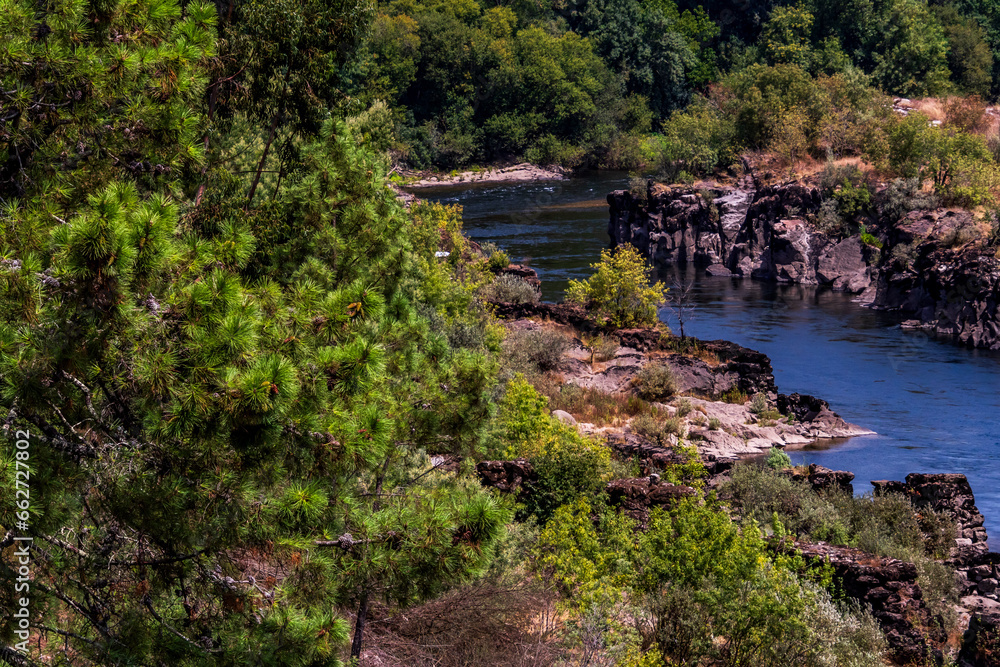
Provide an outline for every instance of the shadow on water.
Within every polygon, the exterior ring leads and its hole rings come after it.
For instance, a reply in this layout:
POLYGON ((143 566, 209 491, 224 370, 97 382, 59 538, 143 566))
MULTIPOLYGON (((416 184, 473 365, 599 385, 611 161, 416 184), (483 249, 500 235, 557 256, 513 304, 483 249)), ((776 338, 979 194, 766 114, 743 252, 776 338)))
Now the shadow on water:
MULTIPOLYGON (((692 281, 693 317, 684 322, 686 333, 705 339, 726 339, 766 353, 772 361, 779 390, 820 396, 846 419, 877 431, 879 435, 855 438, 842 443, 827 442, 790 454, 795 463, 814 463, 855 472, 855 490, 869 491, 871 479, 902 479, 910 472, 961 472, 968 476, 994 546, 1000 535, 1000 356, 933 340, 921 333, 901 330, 894 316, 859 307, 849 296, 807 286, 788 286, 708 276, 690 269, 683 276, 692 281)), ((604 173, 563 182, 420 191, 420 197, 463 205, 466 232, 477 241, 495 241, 517 262, 524 262, 536 269, 543 280, 543 298, 559 301, 569 279, 584 279, 608 242, 606 193, 628 186, 625 175, 604 173)), ((660 316, 675 329, 677 323, 668 308, 660 316)), ((667 272, 662 278, 669 283, 677 274, 667 272)))

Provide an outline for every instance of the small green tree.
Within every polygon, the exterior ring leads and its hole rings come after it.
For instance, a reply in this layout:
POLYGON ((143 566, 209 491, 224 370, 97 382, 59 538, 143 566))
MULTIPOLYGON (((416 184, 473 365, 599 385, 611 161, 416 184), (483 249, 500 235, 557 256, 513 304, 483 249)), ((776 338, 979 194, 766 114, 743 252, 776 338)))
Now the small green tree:
POLYGON ((567 301, 583 305, 600 319, 607 319, 610 326, 617 328, 644 326, 654 326, 658 321, 658 306, 663 303, 667 289, 659 282, 651 284, 649 279, 650 267, 646 261, 632 245, 622 245, 615 249, 602 251, 601 261, 591 266, 597 272, 585 281, 571 281, 566 294, 567 301))

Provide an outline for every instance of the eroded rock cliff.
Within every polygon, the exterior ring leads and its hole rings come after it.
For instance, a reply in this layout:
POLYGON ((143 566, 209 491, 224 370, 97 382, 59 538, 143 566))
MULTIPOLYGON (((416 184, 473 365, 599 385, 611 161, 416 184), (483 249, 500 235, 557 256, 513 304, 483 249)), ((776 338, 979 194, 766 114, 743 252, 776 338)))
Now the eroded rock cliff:
POLYGON ((712 274, 820 286, 859 295, 861 305, 898 312, 908 328, 918 328, 968 346, 1000 350, 1000 260, 971 212, 958 209, 915 210, 896 220, 885 217, 872 221, 870 244, 863 243, 858 233, 847 237, 821 232, 813 222, 822 202, 819 190, 800 181, 759 187, 747 177, 731 186, 716 186, 697 190, 650 184, 642 198, 628 191, 614 191, 607 197, 610 205, 609 233, 614 244, 631 243, 659 266, 693 263, 712 274))

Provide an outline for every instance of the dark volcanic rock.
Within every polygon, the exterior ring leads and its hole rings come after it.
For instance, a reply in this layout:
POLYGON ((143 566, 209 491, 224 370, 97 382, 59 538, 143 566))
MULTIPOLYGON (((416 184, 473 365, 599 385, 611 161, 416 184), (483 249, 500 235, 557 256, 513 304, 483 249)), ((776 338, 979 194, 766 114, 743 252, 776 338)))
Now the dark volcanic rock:
POLYGON ((842 584, 844 593, 864 604, 870 605, 872 613, 883 629, 895 659, 904 664, 921 663, 928 659, 940 660, 941 652, 937 647, 947 639, 925 605, 922 592, 917 582, 917 569, 912 563, 872 555, 856 549, 822 544, 796 543, 796 547, 809 562, 827 561, 833 566, 835 576, 842 584))
POLYGON ((904 317, 912 318, 909 328, 920 328, 969 346, 1000 349, 1000 260, 996 256, 996 249, 985 245, 983 239, 976 235, 974 217, 968 211, 939 209, 911 212, 889 229, 889 240, 894 248, 899 248, 908 260, 886 260, 882 265, 871 305, 876 308, 899 311, 904 317))
POLYGON ((820 415, 823 410, 829 410, 829 404, 824 400, 813 396, 794 393, 789 395, 783 394, 777 394, 776 407, 781 414, 794 416, 797 421, 808 422, 820 415))
POLYGON ((865 305, 899 312, 911 325, 967 346, 1000 349, 1000 259, 979 230, 973 214, 966 210, 943 209, 911 212, 898 221, 883 220, 872 222, 869 230, 885 242, 881 252, 862 243, 858 235, 842 238, 821 233, 807 220, 819 209, 819 191, 797 181, 755 189, 755 183, 746 178, 734 187, 713 187, 714 205, 692 189, 649 186, 647 199, 640 199, 623 190, 610 193, 609 233, 614 244, 632 243, 658 265, 693 263, 707 267, 713 275, 733 275, 782 282, 827 285, 836 290, 862 294, 865 305))
POLYGON ((530 463, 523 459, 508 461, 483 461, 476 464, 476 471, 482 485, 488 487, 495 488, 502 492, 523 494, 529 492, 533 482, 537 481, 537 475, 530 463))
POLYGON ((916 508, 926 508, 946 513, 954 519, 958 526, 958 538, 969 542, 959 546, 971 546, 974 551, 986 552, 987 534, 984 526, 984 518, 976 506, 973 493, 965 475, 959 474, 926 474, 912 473, 907 475, 905 483, 881 480, 871 482, 877 494, 888 492, 902 493, 910 498, 916 508))
POLYGON ((500 270, 500 274, 507 274, 516 276, 521 278, 533 286, 539 289, 541 282, 536 271, 530 267, 516 264, 512 264, 500 270))
MULTIPOLYGON (((659 470, 663 470, 671 466, 685 463, 687 458, 676 453, 673 449, 656 444, 645 438, 633 433, 618 434, 610 433, 606 439, 607 444, 619 458, 627 460, 637 460, 643 472, 648 474, 659 470)), ((739 459, 732 457, 722 457, 710 454, 702 457, 702 462, 705 466, 710 478, 728 472, 739 459)))
POLYGON ((595 330, 595 325, 589 318, 585 309, 577 305, 560 303, 539 302, 533 303, 512 304, 508 303, 493 303, 494 311, 497 316, 503 319, 512 320, 531 318, 537 318, 571 326, 582 331, 591 331, 595 330))
POLYGON ((606 486, 610 503, 640 523, 643 527, 647 526, 649 511, 655 507, 666 507, 671 506, 683 499, 697 494, 692 487, 661 482, 658 475, 653 474, 648 477, 614 480, 606 486))

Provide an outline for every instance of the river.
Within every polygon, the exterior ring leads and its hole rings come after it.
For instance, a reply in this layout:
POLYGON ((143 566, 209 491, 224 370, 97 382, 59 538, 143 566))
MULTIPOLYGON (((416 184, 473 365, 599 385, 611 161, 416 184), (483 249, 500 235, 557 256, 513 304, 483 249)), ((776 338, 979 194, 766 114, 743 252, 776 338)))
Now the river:
MULTIPOLYGON (((722 338, 764 352, 771 358, 779 391, 821 396, 845 419, 875 430, 878 434, 790 452, 794 464, 813 463, 854 472, 856 492, 869 491, 871 479, 903 479, 910 472, 958 472, 967 474, 981 512, 985 515, 991 548, 1000 547, 1000 354, 966 349, 900 329, 895 316, 859 307, 849 296, 807 286, 784 286, 748 280, 705 276, 703 271, 689 270, 686 275, 664 274, 666 282, 684 278, 692 282, 693 316, 685 322, 686 333, 704 339, 722 338)), ((539 271, 545 300, 560 300, 569 280, 588 276, 602 249, 608 246, 606 194, 628 184, 623 174, 600 173, 562 182, 422 190, 419 197, 463 205, 466 233, 477 241, 494 241, 508 252, 513 262, 524 262, 539 271)), ((665 308, 660 316, 676 330, 673 314, 665 308)))

